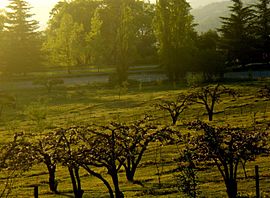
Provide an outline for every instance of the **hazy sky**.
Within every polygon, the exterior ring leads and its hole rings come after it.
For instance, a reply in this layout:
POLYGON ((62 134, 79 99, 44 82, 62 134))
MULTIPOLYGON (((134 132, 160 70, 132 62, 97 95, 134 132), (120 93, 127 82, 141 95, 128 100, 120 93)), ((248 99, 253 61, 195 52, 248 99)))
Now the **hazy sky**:
MULTIPOLYGON (((49 13, 50 11, 53 7, 59 0, 26 0, 33 8, 32 7, 32 11, 35 15, 35 19, 40 22, 40 26, 44 27, 45 26, 46 26, 47 21, 49 17, 49 13)), ((0 8, 3 8, 8 4, 9 0, 0 0, 0 8)))
MULTIPOLYGON (((53 7, 59 0, 25 0, 30 3, 32 7, 33 7, 32 12, 36 14, 35 19, 39 21, 40 21, 40 25, 41 27, 45 27, 48 19, 49 17, 49 13, 50 11, 53 7)), ((219 1, 223 1, 221 0, 186 0, 188 1, 192 4, 190 5, 195 8, 201 6, 205 5, 212 2, 219 1)), ((8 3, 8 0, 0 0, 0 9, 5 7, 8 3)), ((154 0, 150 0, 154 2, 156 1, 154 0)))

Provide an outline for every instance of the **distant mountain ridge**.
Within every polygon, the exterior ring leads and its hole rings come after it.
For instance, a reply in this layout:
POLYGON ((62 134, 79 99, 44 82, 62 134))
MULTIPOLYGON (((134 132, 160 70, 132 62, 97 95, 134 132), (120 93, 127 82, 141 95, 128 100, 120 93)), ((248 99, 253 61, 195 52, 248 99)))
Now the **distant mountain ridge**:
MULTIPOLYGON (((224 1, 220 2, 215 2, 199 8, 191 10, 191 14, 193 15, 195 19, 195 23, 197 24, 196 29, 199 33, 208 31, 210 29, 214 30, 221 27, 221 21, 220 17, 225 17, 229 15, 229 6, 233 4, 232 3, 231 1, 224 1)), ((244 0, 245 5, 246 4, 253 4, 257 1, 255 0, 244 0)))
POLYGON ((215 2, 220 2, 225 0, 187 0, 187 2, 189 2, 191 6, 191 7, 195 9, 195 8, 199 8, 204 6, 215 2))

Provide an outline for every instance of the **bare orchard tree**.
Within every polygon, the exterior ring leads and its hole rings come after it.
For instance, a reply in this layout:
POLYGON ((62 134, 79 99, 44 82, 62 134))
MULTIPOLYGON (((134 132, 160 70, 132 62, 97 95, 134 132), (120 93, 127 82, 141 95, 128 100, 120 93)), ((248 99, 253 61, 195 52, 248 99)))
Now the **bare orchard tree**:
POLYGON ((232 96, 230 97, 235 97, 237 96, 237 92, 234 89, 228 88, 222 85, 218 84, 217 85, 211 86, 211 85, 199 88, 198 88, 193 92, 189 96, 192 102, 199 104, 205 107, 206 110, 208 114, 208 117, 209 121, 212 121, 213 119, 215 105, 219 103, 221 101, 221 97, 225 95, 232 96))
POLYGON ((177 133, 168 127, 164 127, 155 125, 150 123, 150 118, 146 116, 143 120, 136 121, 130 124, 116 123, 111 123, 115 130, 120 135, 120 139, 122 140, 120 145, 124 152, 120 159, 124 158, 123 165, 125 169, 126 173, 126 177, 128 181, 133 181, 137 169, 142 159, 142 158, 150 143, 157 141, 161 141, 161 142, 173 140, 173 135, 177 133))
POLYGON ((58 141, 56 154, 58 163, 60 163, 68 169, 72 183, 75 198, 82 198, 83 192, 81 184, 81 180, 79 172, 80 168, 84 169, 90 174, 98 178, 105 184, 109 191, 111 198, 119 198, 123 196, 119 186, 118 175, 119 171, 123 164, 120 159, 124 150, 119 146, 121 141, 122 141, 116 133, 114 129, 109 126, 97 126, 93 125, 89 126, 83 125, 78 126, 74 126, 55 130, 53 135, 58 141), (98 169, 103 169, 107 169, 107 174, 112 178, 112 182, 107 181, 106 174, 99 173, 98 169))
POLYGON ((180 94, 175 98, 177 99, 167 100, 163 100, 159 103, 154 106, 159 109, 168 112, 170 115, 172 120, 172 124, 174 125, 176 124, 179 117, 183 111, 187 108, 190 101, 190 97, 186 95, 182 94, 180 94))
MULTIPOLYGON (((135 173, 142 158, 150 143, 156 141, 172 140, 173 130, 166 127, 158 127, 150 124, 147 116, 145 119, 128 124, 116 123, 111 123, 105 126, 89 125, 83 125, 70 127, 56 130, 53 134, 49 134, 49 136, 55 138, 57 143, 56 150, 57 161, 68 168, 72 181, 74 194, 76 198, 81 198, 83 192, 80 181, 79 168, 83 168, 90 174, 101 180, 107 188, 111 198, 120 198, 124 196, 120 188, 118 174, 123 165, 126 171, 126 176, 128 180, 133 181, 135 173), (97 170, 106 168, 108 174, 101 173, 97 170), (110 175, 111 181, 108 180, 107 175, 110 175)), ((53 150, 52 155, 55 155, 53 150)))
POLYGON ((3 145, 0 150, 0 171, 6 171, 8 174, 6 181, 6 183, 3 189, 1 189, 0 196, 1 197, 5 196, 6 198, 11 193, 13 182, 14 179, 22 173, 29 170, 34 164, 35 162, 35 156, 34 158, 35 153, 32 148, 31 144, 27 141, 26 142, 25 137, 23 133, 17 133, 16 135, 15 133, 13 140, 3 145))
MULTIPOLYGON (((106 126, 92 126, 87 129, 87 133, 83 133, 82 137, 84 141, 84 145, 82 148, 82 157, 79 161, 83 162, 81 166, 87 171, 91 174, 93 173, 92 167, 102 168, 106 168, 108 175, 110 175, 114 189, 114 194, 110 183, 105 178, 104 176, 100 175, 97 178, 101 179, 108 189, 110 194, 110 198, 120 198, 124 196, 120 189, 118 175, 121 168, 125 160, 123 156, 124 150, 121 145, 123 141, 117 132, 117 129, 111 125, 106 126)), ((96 171, 93 176, 97 175, 96 171)))
POLYGON ((81 182, 80 173, 79 175, 80 166, 77 159, 80 154, 80 149, 82 145, 82 142, 80 138, 81 128, 76 126, 72 127, 64 128, 56 130, 54 134, 58 142, 56 155, 59 163, 68 168, 68 172, 69 172, 72 183, 73 191, 75 198, 82 198, 83 196, 84 190, 82 189, 81 182))
POLYGON ((26 171, 28 170, 34 165, 35 161, 35 152, 33 151, 31 143, 27 141, 25 135, 22 133, 16 133, 14 136, 13 141, 10 142, 4 145, 2 149, 1 156, 1 163, 4 168, 6 168, 14 170, 19 170, 26 171))
POLYGON ((268 145, 269 138, 267 132, 258 131, 254 131, 253 128, 242 128, 226 126, 227 127, 214 127, 203 122, 198 121, 190 124, 190 128, 197 130, 202 130, 203 134, 197 136, 191 139, 190 143, 193 155, 197 155, 193 158, 201 162, 209 161, 213 163, 218 169, 223 178, 226 186, 227 192, 229 198, 233 198, 237 197, 237 181, 238 167, 239 163, 243 160, 247 161, 251 161, 255 160, 257 156, 264 153, 268 153, 269 150, 268 145))
POLYGON ((33 148, 36 153, 35 155, 38 162, 39 163, 44 163, 46 166, 48 171, 49 177, 48 181, 50 189, 52 192, 57 193, 57 186, 58 184, 56 178, 57 157, 57 154, 59 143, 54 133, 49 133, 39 138, 37 142, 32 142, 33 148))

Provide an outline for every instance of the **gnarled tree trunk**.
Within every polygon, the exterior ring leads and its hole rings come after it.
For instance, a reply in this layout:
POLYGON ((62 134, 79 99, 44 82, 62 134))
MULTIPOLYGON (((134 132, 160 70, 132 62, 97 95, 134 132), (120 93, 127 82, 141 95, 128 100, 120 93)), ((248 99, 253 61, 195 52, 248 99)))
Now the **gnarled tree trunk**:
POLYGON ((74 195, 75 195, 75 198, 82 198, 84 192, 81 188, 81 186, 79 174, 79 168, 75 167, 77 168, 69 167, 68 169, 69 171, 72 183, 74 195))

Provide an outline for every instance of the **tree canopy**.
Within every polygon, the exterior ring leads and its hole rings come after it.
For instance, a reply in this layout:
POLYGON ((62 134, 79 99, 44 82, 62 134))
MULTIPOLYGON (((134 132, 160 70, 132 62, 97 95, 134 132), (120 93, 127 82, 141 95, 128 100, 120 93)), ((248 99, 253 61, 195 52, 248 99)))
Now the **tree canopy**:
POLYGON ((253 35, 254 31, 254 12, 250 6, 245 6, 241 0, 232 0, 233 4, 230 8, 230 17, 221 17, 222 21, 222 26, 220 30, 221 34, 222 34, 221 47, 225 52, 227 56, 227 61, 231 64, 246 64, 252 62, 252 58, 254 57, 253 52, 254 39, 253 35))
POLYGON ((156 35, 158 42, 158 47, 161 63, 166 69, 167 74, 170 80, 173 81, 179 80, 179 78, 185 76, 185 74, 192 63, 192 57, 194 53, 194 40, 196 37, 196 33, 194 27, 193 17, 190 13, 191 8, 189 4, 184 0, 158 0, 157 3, 155 23, 155 29, 156 35))
POLYGON ((138 63, 148 63, 156 58, 155 42, 155 38, 153 33, 152 22, 154 15, 154 5, 140 1, 131 0, 127 1, 119 0, 111 1, 77 0, 69 2, 60 2, 52 9, 49 25, 46 31, 46 39, 43 50, 48 53, 49 61, 57 65, 61 65, 66 67, 70 66, 85 65, 110 65, 116 69, 116 81, 120 84, 127 80, 128 67, 138 63))
POLYGON ((11 0, 7 8, 5 21, 4 26, 4 43, 5 47, 3 49, 4 53, 5 69, 6 72, 15 73, 26 73, 37 68, 41 62, 41 58, 40 49, 41 45, 40 35, 38 31, 38 22, 33 19, 33 15, 30 11, 30 5, 26 1, 22 0, 11 0))
POLYGON ((2 71, 13 73, 26 73, 37 69, 43 58, 47 58, 47 63, 51 66, 63 66, 70 73, 73 66, 95 66, 99 68, 104 65, 114 68, 115 72, 110 78, 119 85, 128 80, 129 68, 136 65, 160 64, 170 81, 176 82, 185 78, 188 72, 201 72, 206 81, 211 81, 225 71, 225 66, 244 65, 251 63, 260 62, 268 63, 270 58, 269 45, 269 31, 270 21, 269 0, 259 0, 255 5, 247 5, 241 0, 232 0, 229 17, 221 17, 222 26, 217 32, 212 30, 199 35, 195 30, 194 17, 190 14, 191 8, 187 0, 158 0, 156 4, 138 0, 84 0, 62 1, 58 2, 51 11, 48 26, 42 35, 39 31, 38 23, 34 19, 30 9, 30 5, 24 0, 11 0, 5 12, 0 13, 1 64, 2 71), (42 43, 42 54, 40 51, 42 43))

